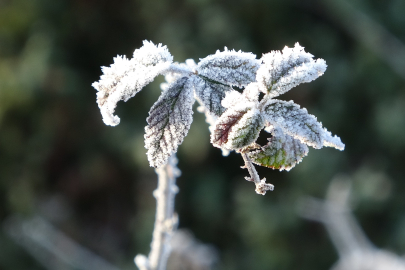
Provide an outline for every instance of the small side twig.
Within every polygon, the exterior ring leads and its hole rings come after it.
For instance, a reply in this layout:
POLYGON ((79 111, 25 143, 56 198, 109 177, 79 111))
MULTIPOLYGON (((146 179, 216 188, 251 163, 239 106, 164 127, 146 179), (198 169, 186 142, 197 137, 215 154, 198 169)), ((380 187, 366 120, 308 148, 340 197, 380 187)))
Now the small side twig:
POLYGON ((274 189, 274 185, 266 183, 266 177, 261 180, 252 162, 246 153, 241 153, 243 159, 245 163, 245 165, 241 168, 245 168, 249 170, 250 177, 246 177, 244 178, 248 181, 254 182, 256 186, 255 190, 257 194, 265 195, 267 191, 273 191, 274 189))
POLYGON ((140 270, 165 270, 170 251, 170 245, 169 243, 172 236, 177 227, 178 219, 177 215, 174 211, 174 202, 175 196, 178 192, 178 188, 176 185, 176 177, 180 176, 180 171, 177 167, 177 159, 174 154, 168 160, 167 164, 155 170, 158 177, 158 188, 152 193, 157 200, 156 216, 151 246, 151 250, 148 257, 140 254, 135 257, 135 263, 140 270))

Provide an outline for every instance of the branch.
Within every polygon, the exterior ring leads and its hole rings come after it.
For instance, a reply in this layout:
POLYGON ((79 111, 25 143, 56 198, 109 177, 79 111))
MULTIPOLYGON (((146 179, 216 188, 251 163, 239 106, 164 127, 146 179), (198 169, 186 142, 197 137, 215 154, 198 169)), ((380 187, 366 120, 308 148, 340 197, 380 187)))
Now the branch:
POLYGON ((347 180, 336 178, 330 183, 326 200, 324 201, 309 197, 304 198, 300 200, 298 210, 300 215, 304 218, 320 222, 324 224, 334 245, 339 253, 340 257, 349 256, 356 253, 372 251, 374 247, 367 238, 351 211, 349 206, 350 184, 347 180))
POLYGON ((248 169, 249 173, 251 177, 246 177, 244 178, 248 181, 254 182, 256 186, 255 190, 257 194, 265 195, 268 190, 273 191, 274 189, 274 185, 266 183, 266 177, 261 180, 252 162, 246 153, 241 153, 243 159, 245 163, 245 165, 241 167, 244 168, 248 169))
POLYGON ((175 183, 177 178, 180 174, 180 171, 177 167, 177 159, 174 153, 169 159, 167 164, 155 170, 155 171, 158 176, 158 187, 153 193, 154 196, 157 202, 156 215, 152 241, 151 246, 151 250, 148 257, 140 254, 135 257, 135 263, 140 270, 165 270, 168 257, 170 253, 170 247, 169 243, 174 231, 176 230, 178 222, 178 218, 176 213, 174 213, 174 202, 175 196, 178 191, 178 188, 175 183))

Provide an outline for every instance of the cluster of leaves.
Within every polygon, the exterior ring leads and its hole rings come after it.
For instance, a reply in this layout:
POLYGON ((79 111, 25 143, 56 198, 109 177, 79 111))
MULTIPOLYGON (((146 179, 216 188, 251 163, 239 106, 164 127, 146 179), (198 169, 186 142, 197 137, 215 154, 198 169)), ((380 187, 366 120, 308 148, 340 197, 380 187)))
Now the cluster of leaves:
POLYGON ((187 134, 193 119, 192 107, 196 99, 201 104, 201 111, 206 113, 211 132, 211 144, 226 151, 234 150, 241 153, 251 177, 247 179, 256 183, 256 191, 261 194, 272 189, 272 185, 264 184, 264 180, 260 180, 251 163, 280 170, 290 170, 308 154, 308 146, 318 149, 328 145, 343 151, 344 145, 337 136, 332 136, 315 117, 295 103, 273 99, 301 83, 309 82, 324 74, 327 66, 323 59, 314 60, 312 55, 308 53, 297 43, 294 48, 285 47, 282 51, 273 51, 264 55, 258 60, 254 54, 225 49, 200 60, 197 65, 192 59, 183 64, 173 63, 172 58, 166 47, 145 41, 143 47, 135 50, 133 59, 118 56, 111 67, 104 67, 100 81, 92 84, 98 91, 98 104, 106 124, 115 125, 119 123, 119 118, 113 115, 117 102, 121 100, 125 101, 132 97, 159 74, 166 75, 167 83, 162 86, 162 94, 150 110, 145 131, 145 146, 148 150, 147 155, 151 166, 158 167, 163 166, 180 145, 187 134), (257 145, 256 141, 262 128, 270 133, 269 143, 264 146, 257 145), (243 89, 240 93, 234 87, 243 89), (259 183, 261 192, 257 191, 259 183))

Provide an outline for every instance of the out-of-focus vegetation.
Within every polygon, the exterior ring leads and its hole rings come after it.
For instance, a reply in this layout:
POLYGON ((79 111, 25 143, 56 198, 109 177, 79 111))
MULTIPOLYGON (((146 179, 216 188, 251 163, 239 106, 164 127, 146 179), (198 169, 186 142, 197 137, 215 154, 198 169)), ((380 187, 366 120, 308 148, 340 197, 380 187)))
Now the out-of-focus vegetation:
MULTIPOLYGON (((244 180, 247 172, 239 168, 243 163, 238 154, 223 158, 220 151, 209 144, 209 133, 203 116, 197 113, 189 134, 179 149, 179 166, 183 173, 178 180, 179 190, 176 207, 180 217, 180 227, 191 229, 200 241, 213 244, 219 251, 218 269, 301 269, 329 269, 338 257, 322 225, 300 219, 296 212, 298 198, 305 195, 323 197, 330 180, 337 175, 346 175, 353 183, 353 202, 354 212, 369 238, 378 246, 401 254, 405 254, 405 78, 396 72, 383 56, 379 55, 358 35, 354 35, 347 23, 352 9, 338 9, 331 1, 301 0, 275 1, 267 0, 132 0, 102 1, 88 0, 0 0, 0 220, 3 224, 12 216, 27 218, 37 215, 44 217, 75 241, 123 269, 134 269, 133 258, 136 253, 148 253, 154 219, 155 203, 151 193, 156 186, 156 176, 148 164, 143 143, 144 128, 149 109, 159 95, 159 84, 164 78, 158 79, 125 104, 119 103, 117 112, 122 123, 114 128, 103 125, 96 101, 95 91, 90 85, 101 75, 100 66, 109 66, 117 54, 129 56, 146 39, 167 45, 175 60, 181 62, 188 58, 198 59, 226 46, 231 49, 250 51, 258 55, 298 42, 318 58, 324 58, 328 65, 326 74, 314 82, 301 85, 280 98, 295 101, 317 117, 331 132, 340 136, 346 145, 344 153, 331 149, 311 150, 308 157, 289 173, 259 168, 259 173, 275 186, 275 191, 264 196, 257 195, 252 184, 244 180)), ((352 7, 386 29, 401 42, 405 43, 405 2, 401 0, 377 1, 355 0, 350 2, 352 7)), ((2 230, 0 236, 0 269, 46 269, 2 230)), ((377 46, 391 46, 382 40, 377 46)))

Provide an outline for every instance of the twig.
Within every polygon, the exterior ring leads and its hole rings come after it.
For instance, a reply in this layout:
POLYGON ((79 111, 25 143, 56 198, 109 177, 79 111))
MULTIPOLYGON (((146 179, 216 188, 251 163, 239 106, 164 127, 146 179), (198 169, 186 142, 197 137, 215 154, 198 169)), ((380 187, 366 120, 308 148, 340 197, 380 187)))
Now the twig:
POLYGON ((241 153, 243 159, 245 163, 245 165, 241 168, 245 168, 249 170, 250 177, 246 177, 244 178, 248 181, 254 182, 256 186, 255 190, 257 194, 265 195, 268 190, 273 191, 274 189, 274 185, 266 183, 266 177, 261 180, 252 162, 246 153, 241 153))
POLYGON ((169 243, 174 231, 176 230, 178 222, 178 218, 176 213, 174 213, 174 202, 175 196, 178 191, 178 187, 176 185, 176 177, 180 176, 180 171, 177 167, 177 159, 174 154, 169 159, 167 164, 155 170, 158 177, 158 187, 153 193, 154 196, 157 202, 156 215, 152 241, 151 246, 151 250, 148 257, 141 255, 137 255, 135 258, 135 263, 140 270, 165 270, 168 257, 170 253, 170 247, 169 243))

